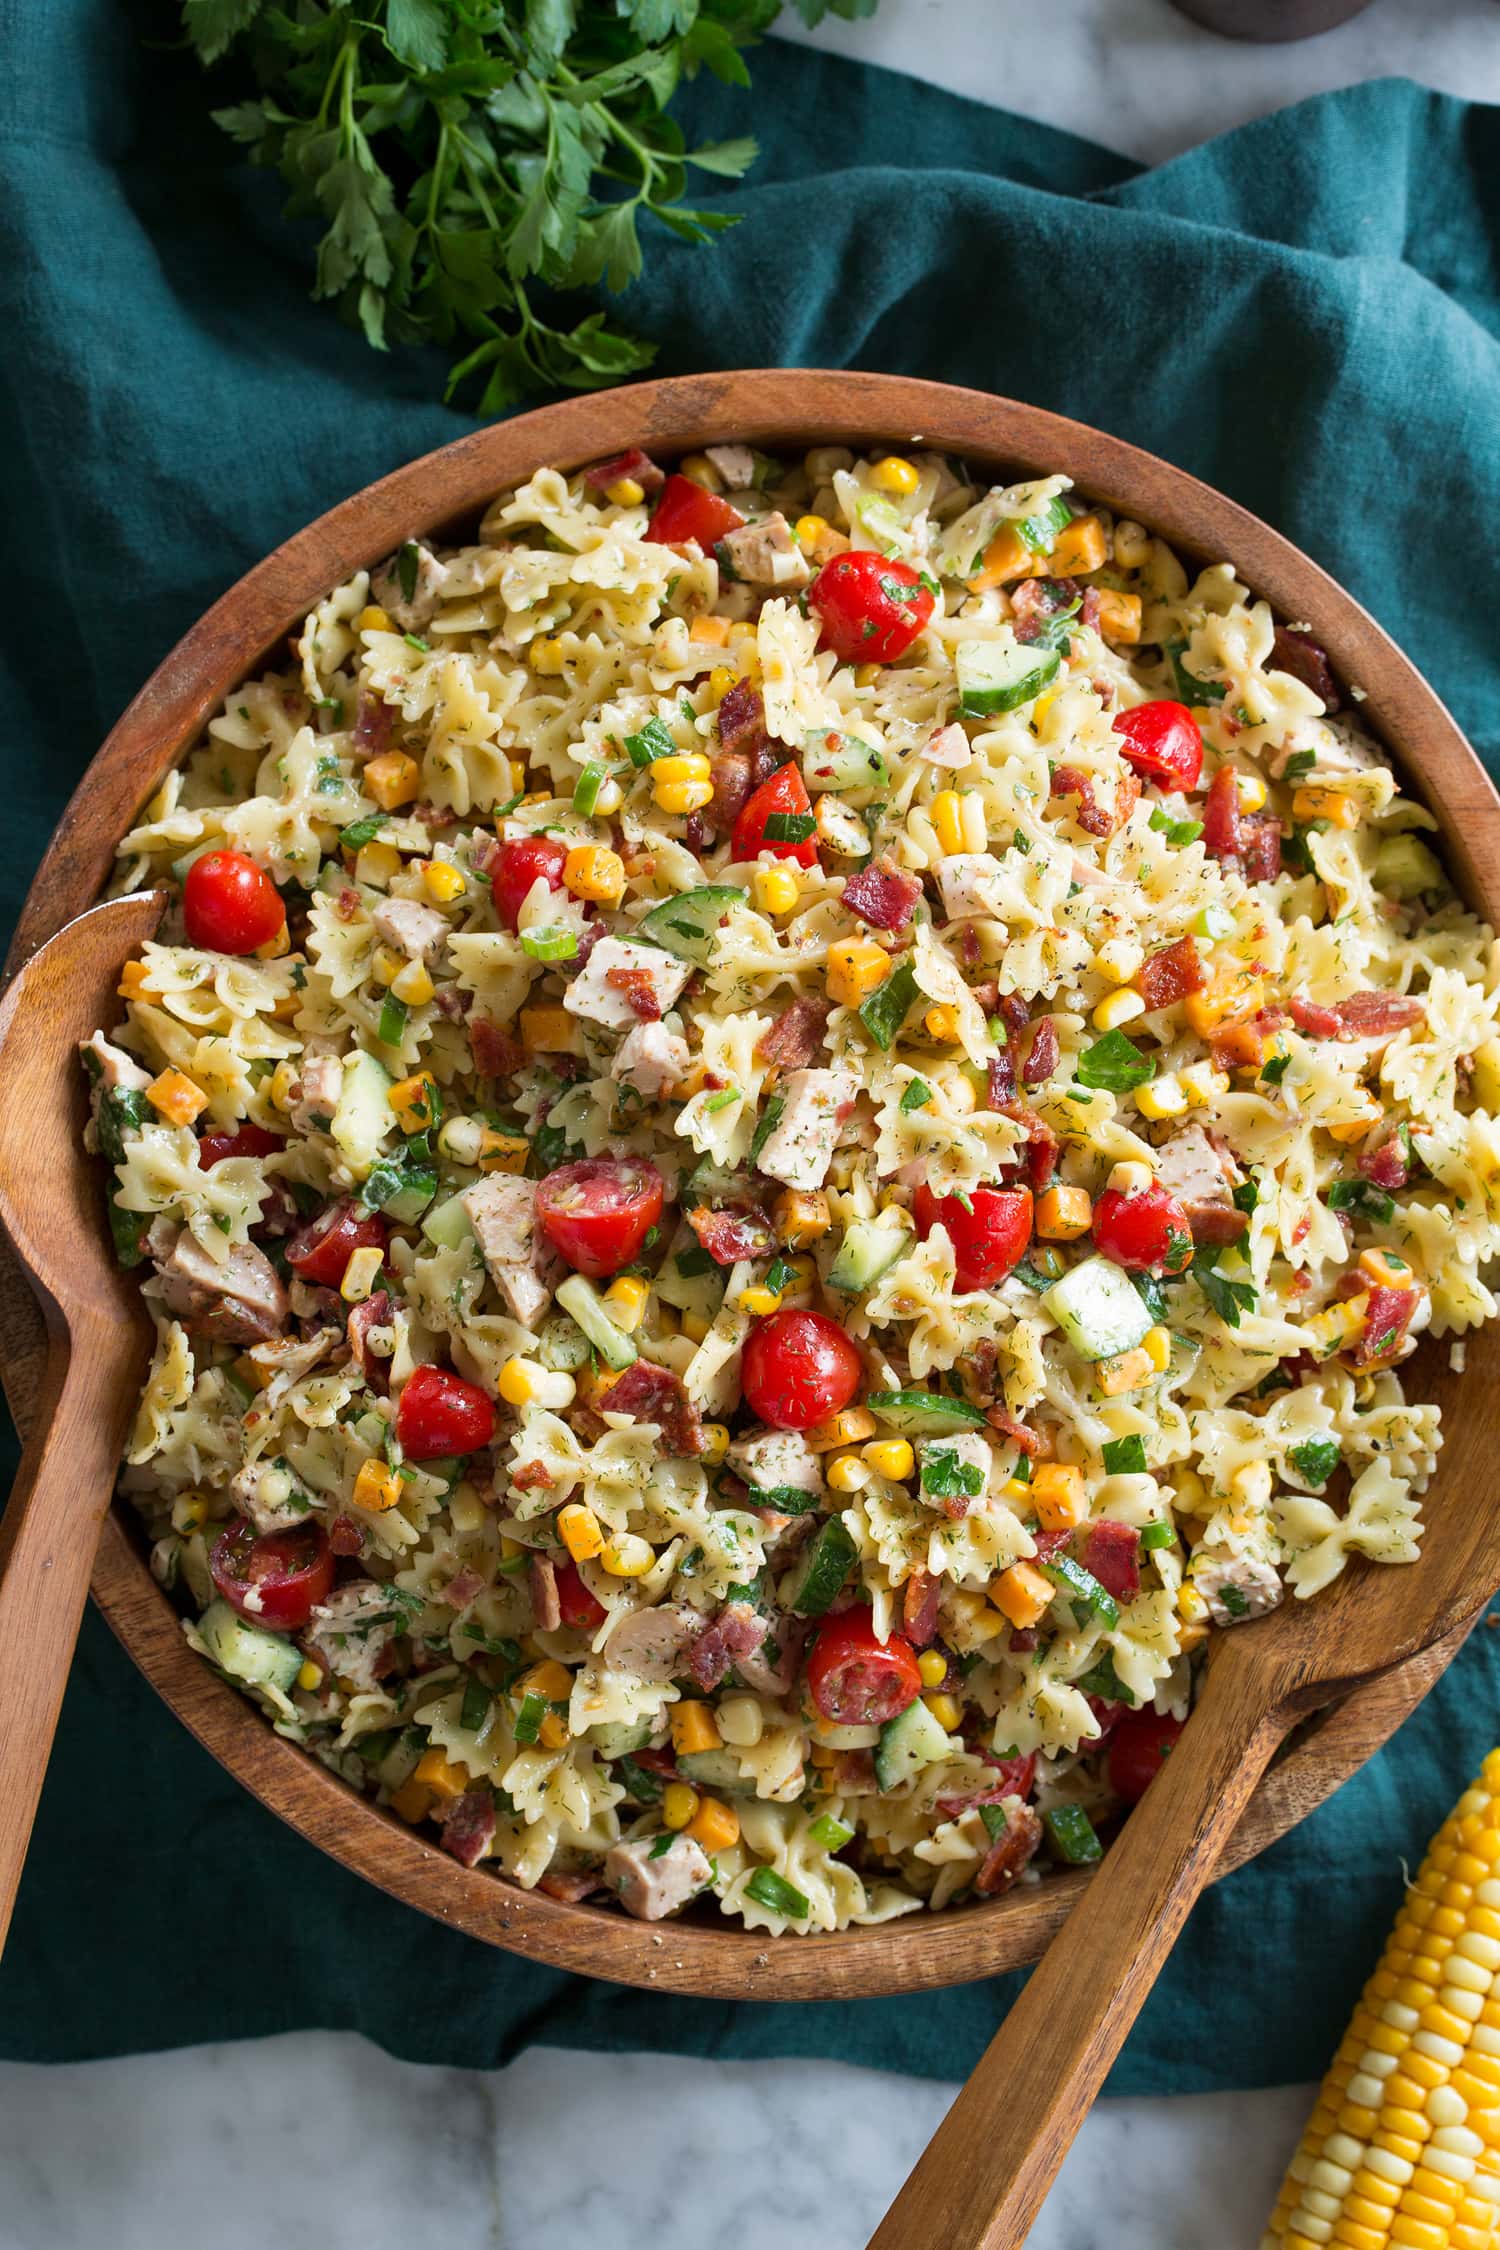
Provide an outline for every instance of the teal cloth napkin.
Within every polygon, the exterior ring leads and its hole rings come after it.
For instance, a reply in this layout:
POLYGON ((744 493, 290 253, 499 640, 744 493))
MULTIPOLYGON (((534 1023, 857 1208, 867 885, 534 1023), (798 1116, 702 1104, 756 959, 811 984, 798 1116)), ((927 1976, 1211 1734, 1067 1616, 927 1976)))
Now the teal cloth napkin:
MULTIPOLYGON (((841 363, 946 378, 1044 403, 1155 449, 1229 491, 1311 551, 1379 617, 1425 669, 1493 764, 1500 762, 1500 715, 1487 651, 1500 601, 1500 118, 1394 82, 1313 100, 1149 172, 1073 138, 880 72, 774 45, 757 57, 753 123, 766 153, 734 204, 745 222, 710 255, 659 238, 626 311, 661 342, 663 369, 841 363)), ((367 480, 471 426, 439 404, 441 368, 422 356, 378 358, 305 301, 304 241, 279 218, 274 184, 238 165, 210 127, 190 63, 169 48, 171 10, 121 12, 107 0, 0 0, 0 586, 0 768, 12 841, 0 864, 0 914, 11 917, 69 790, 129 694, 202 609, 270 546, 367 480)), ((1014 1995, 1012 1978, 912 1999, 801 2007, 697 2001, 609 1989, 493 1952, 395 1904, 324 1859, 255 1804, 180 1730, 92 1613, 85 1626, 0 1984, 0 2053, 70 2059, 314 2026, 359 2029, 403 2057, 448 2064, 495 2065, 529 2043, 738 2056, 826 2055, 951 2078, 968 2071, 1014 1995)), ((1500 1638, 1483 1628, 1398 1739, 1292 1836, 1210 1893, 1195 1912, 1111 2082, 1116 2091, 1195 2089, 1309 2078, 1323 2069, 1425 1839, 1500 1732, 1500 1638)), ((708 83, 685 97, 700 140, 745 130, 742 98, 708 83)))

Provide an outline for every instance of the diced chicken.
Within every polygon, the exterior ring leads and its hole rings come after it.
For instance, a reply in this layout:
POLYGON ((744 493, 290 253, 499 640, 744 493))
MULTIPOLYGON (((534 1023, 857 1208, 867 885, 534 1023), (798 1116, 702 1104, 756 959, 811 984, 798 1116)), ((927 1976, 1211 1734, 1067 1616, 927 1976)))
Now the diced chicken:
POLYGON ((1281 1602, 1284 1590, 1274 1566, 1258 1558, 1201 1548, 1194 1553, 1189 1578, 1207 1602, 1212 1619, 1219 1625, 1229 1624, 1266 1614, 1281 1602))
POLYGON ((600 1657, 605 1667, 644 1682, 663 1683, 686 1671, 686 1659, 704 1626, 702 1615, 685 1604, 667 1603, 640 1609, 624 1616, 611 1632, 600 1657))
POLYGON ((294 1527, 306 1519, 310 1503, 308 1494, 300 1489, 289 1472, 263 1460, 246 1465, 232 1477, 230 1489, 241 1512, 262 1535, 294 1527))
POLYGON ((372 599, 388 613, 394 624, 404 632, 419 632, 431 621, 451 572, 435 555, 422 544, 410 541, 374 574, 371 585, 372 599))
POLYGON ((374 1690, 387 1667, 384 1660, 392 1642, 411 1623, 408 1603, 394 1588, 365 1578, 337 1588, 325 1603, 314 1606, 302 1645, 323 1663, 329 1672, 358 1690, 374 1690))
POLYGON ((81 1043, 81 1052, 93 1057, 99 1066, 97 1087, 105 1091, 120 1090, 142 1092, 151 1082, 150 1075, 128 1054, 96 1031, 87 1041, 81 1043))
POLYGON ((508 1175, 492 1174, 463 1191, 463 1207, 481 1248, 488 1271, 513 1316, 521 1325, 533 1329, 551 1301, 551 1284, 558 1271, 558 1262, 535 1220, 535 1183, 508 1175))
POLYGON ((757 1161, 759 1171, 795 1190, 820 1189, 826 1178, 843 1120, 848 1116, 858 1092, 858 1080, 849 1072, 831 1069, 804 1069, 791 1072, 779 1090, 785 1104, 778 1121, 763 1145, 757 1161))
POLYGON ((936 731, 922 748, 921 755, 927 762, 954 770, 962 770, 971 763, 973 754, 972 746, 962 725, 953 722, 936 731))
POLYGON ((556 1631, 561 1623, 561 1610, 556 1578, 556 1566, 550 1557, 533 1551, 528 1558, 528 1582, 535 1626, 538 1631, 556 1631))
POLYGON ((934 870, 946 918, 950 921, 984 915, 994 916, 996 910, 984 894, 984 889, 999 872, 998 862, 990 853, 955 854, 941 859, 934 870))
POLYGON ((679 1910, 712 1879, 711 1863, 696 1842, 684 1834, 665 1831, 665 1849, 660 1836, 615 1844, 604 1860, 605 1881, 616 1891, 625 1910, 638 1919, 657 1921, 679 1910))
POLYGON ((764 1431, 736 1440, 729 1448, 727 1458, 736 1473, 756 1492, 765 1493, 781 1490, 818 1494, 823 1484, 819 1458, 799 1432, 764 1431))
POLYGON ((301 1059, 288 1111, 289 1119, 296 1131, 309 1134, 328 1124, 336 1112, 343 1088, 343 1066, 340 1057, 320 1041, 310 1042, 301 1059))
POLYGON ((252 1344, 277 1334, 288 1316, 287 1292, 266 1255, 252 1243, 229 1247, 222 1261, 209 1254, 188 1230, 157 1220, 148 1233, 147 1248, 159 1272, 161 1302, 197 1334, 232 1343, 252 1344))
POLYGON ((754 486, 756 471, 755 457, 752 448, 742 444, 728 443, 704 448, 705 457, 711 462, 728 489, 732 491, 746 490, 754 486))
POLYGON ((668 1031, 657 1021, 637 1024, 624 1038, 611 1063, 611 1075, 617 1080, 630 1081, 646 1101, 657 1099, 686 1072, 690 1061, 690 1051, 685 1039, 668 1031))
POLYGON ((568 1012, 585 1017, 607 1029, 628 1030, 640 1020, 639 1010, 631 1004, 627 985, 610 982, 610 972, 639 972, 646 980, 660 1015, 665 1013, 680 994, 691 972, 690 964, 649 946, 607 935, 595 944, 585 965, 566 990, 563 1003, 568 1012))
POLYGON ((385 898, 372 913, 373 929, 381 939, 413 961, 433 958, 444 943, 449 929, 447 919, 435 909, 405 898, 385 898))
POLYGON ((1200 1125, 1190 1125, 1175 1132, 1156 1149, 1158 1183, 1184 1204, 1219 1202, 1229 1204, 1236 1175, 1200 1125))
POLYGON ((757 1648, 737 1656, 733 1665, 737 1675, 749 1691, 774 1700, 786 1696, 796 1680, 804 1643, 810 1629, 807 1622, 780 1612, 767 1622, 767 1628, 757 1648))
POLYGON ((727 533, 720 544, 736 576, 750 584, 776 587, 781 590, 801 588, 810 582, 813 573, 785 517, 779 511, 727 533))
POLYGON ((927 1505, 937 1507, 954 1519, 961 1518, 983 1499, 993 1466, 993 1449, 987 1437, 977 1430, 960 1430, 953 1433, 919 1440, 920 1490, 927 1505), (964 1483, 972 1483, 975 1471, 981 1480, 977 1490, 970 1492, 963 1490, 964 1483), (940 1489, 952 1483, 956 1490, 928 1489, 928 1477, 940 1489))

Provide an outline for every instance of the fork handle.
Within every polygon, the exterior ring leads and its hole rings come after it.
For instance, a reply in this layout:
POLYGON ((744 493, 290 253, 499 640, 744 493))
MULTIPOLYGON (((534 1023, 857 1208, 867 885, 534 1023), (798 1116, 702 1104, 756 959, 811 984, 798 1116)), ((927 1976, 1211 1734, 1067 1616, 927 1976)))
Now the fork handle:
POLYGON ((118 1387, 117 1357, 87 1322, 71 1336, 51 1309, 46 1369, 27 1447, 0 1526, 0 1948, 4 1945, 63 1697, 102 1523, 109 1506, 131 1401, 118 1387))
POLYGON ((1266 1704, 1265 1683, 1231 1660, 1212 1664, 1191 1722, 1106 1856, 872 2238, 868 2250, 1019 2250, 1059 2168, 1184 1921, 1292 1716, 1266 1704))

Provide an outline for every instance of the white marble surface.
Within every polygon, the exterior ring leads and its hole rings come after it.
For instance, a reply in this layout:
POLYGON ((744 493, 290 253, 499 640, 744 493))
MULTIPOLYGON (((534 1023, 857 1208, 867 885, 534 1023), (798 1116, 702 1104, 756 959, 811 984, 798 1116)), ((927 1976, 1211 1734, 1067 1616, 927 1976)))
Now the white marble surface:
MULTIPOLYGON (((691 2250, 707 2238, 747 2250, 858 2250, 951 2097, 952 2089, 833 2065, 628 2061, 542 2050, 493 2075, 401 2066, 354 2037, 312 2033, 254 2044, 50 2070, 0 2064, 0 2250, 266 2250, 403 2250, 436 2234, 446 2250, 691 2250)), ((1257 114, 1324 88, 1401 72, 1474 98, 1500 102, 1500 0, 1382 0, 1346 28, 1293 48, 1238 46, 1194 29, 1162 0, 886 0, 871 24, 827 24, 816 39, 1081 133, 1143 160, 1159 160, 1257 114)), ((1310 2098, 1308 2088, 1207 2098, 1103 2103, 1088 2122, 1031 2239, 1036 2250, 1251 2250, 1310 2098)))

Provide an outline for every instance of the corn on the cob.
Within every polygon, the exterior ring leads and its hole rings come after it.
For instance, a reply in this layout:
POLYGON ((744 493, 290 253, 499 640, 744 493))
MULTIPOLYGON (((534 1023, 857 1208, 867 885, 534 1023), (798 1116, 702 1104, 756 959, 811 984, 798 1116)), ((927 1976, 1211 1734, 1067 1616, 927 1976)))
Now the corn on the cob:
POLYGON ((1493 2250, 1500 2239, 1500 1875, 1500 1750, 1495 1750, 1434 1839, 1330 2070, 1279 2195, 1261 2250, 1385 2250, 1493 2250))

